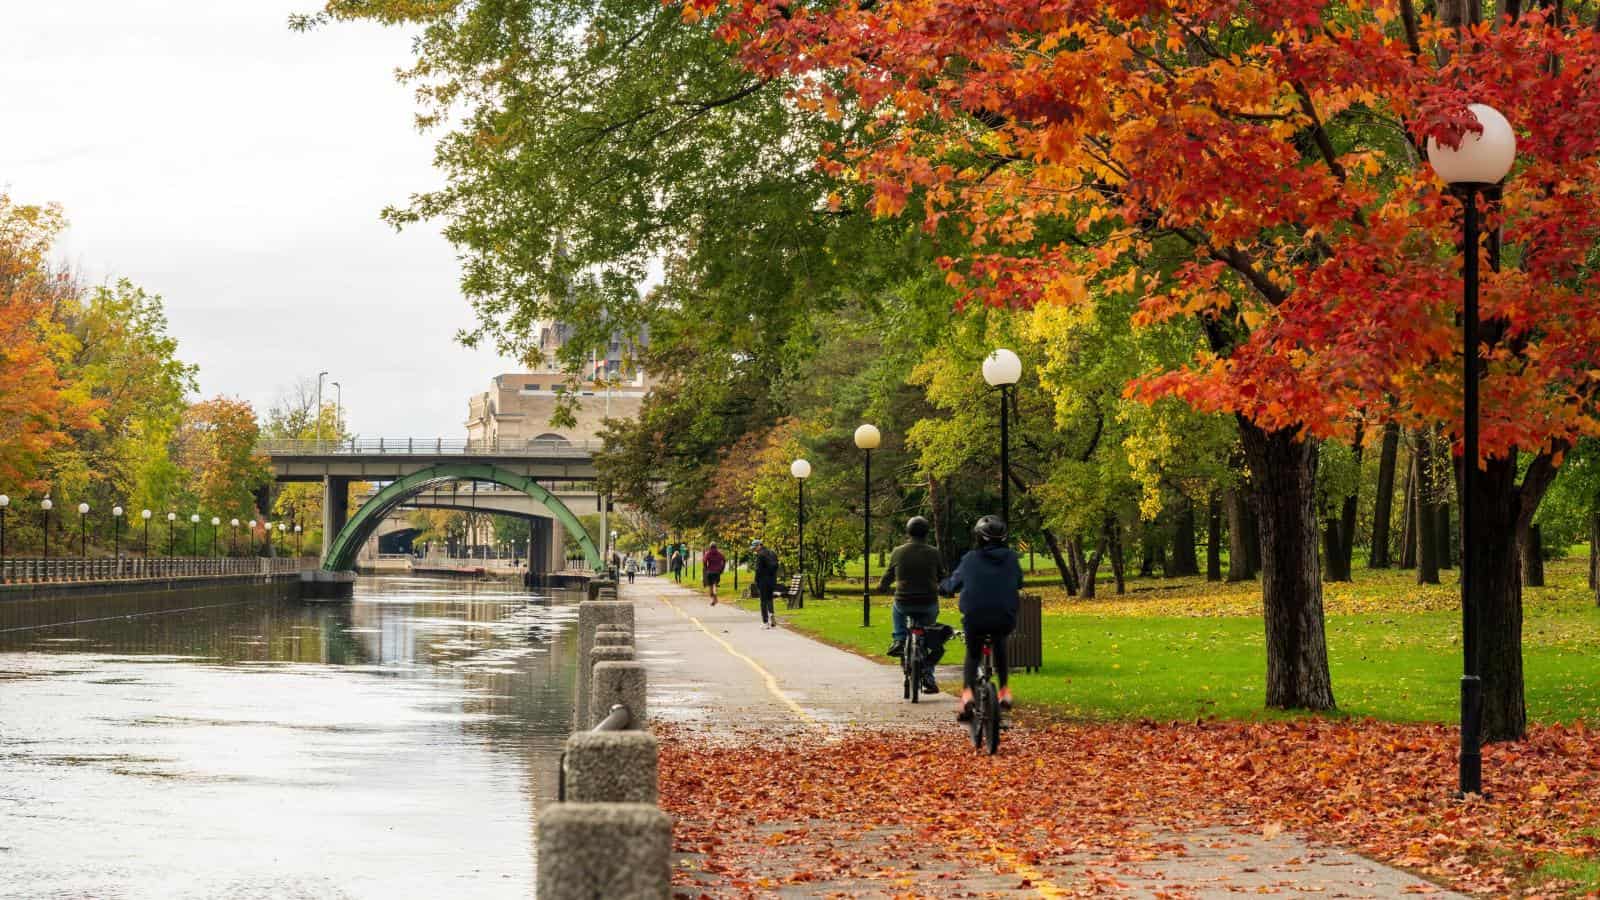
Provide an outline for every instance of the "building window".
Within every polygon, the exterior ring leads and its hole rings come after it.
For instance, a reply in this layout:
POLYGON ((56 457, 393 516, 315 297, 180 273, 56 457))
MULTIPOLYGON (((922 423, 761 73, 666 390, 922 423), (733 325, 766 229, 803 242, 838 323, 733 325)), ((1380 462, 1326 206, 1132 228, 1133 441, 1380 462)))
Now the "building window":
POLYGON ((521 392, 526 393, 532 393, 540 391, 542 388, 540 384, 534 383, 527 383, 522 386, 521 392))

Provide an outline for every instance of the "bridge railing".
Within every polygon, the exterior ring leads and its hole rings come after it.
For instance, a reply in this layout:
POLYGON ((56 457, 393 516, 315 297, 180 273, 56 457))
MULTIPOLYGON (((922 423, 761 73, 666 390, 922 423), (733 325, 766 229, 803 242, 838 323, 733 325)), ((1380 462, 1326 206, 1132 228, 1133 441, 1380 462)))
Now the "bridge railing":
POLYGON ((282 457, 297 456, 379 455, 460 456, 489 455, 543 457, 558 456, 584 458, 591 456, 603 447, 603 441, 527 440, 472 440, 456 438, 380 437, 354 437, 337 440, 266 439, 257 442, 257 451, 265 455, 282 457))
POLYGON ((258 575, 290 573, 317 566, 314 558, 281 557, 277 558, 170 557, 67 558, 7 557, 0 561, 0 583, 52 583, 109 581, 137 579, 234 575, 258 575))

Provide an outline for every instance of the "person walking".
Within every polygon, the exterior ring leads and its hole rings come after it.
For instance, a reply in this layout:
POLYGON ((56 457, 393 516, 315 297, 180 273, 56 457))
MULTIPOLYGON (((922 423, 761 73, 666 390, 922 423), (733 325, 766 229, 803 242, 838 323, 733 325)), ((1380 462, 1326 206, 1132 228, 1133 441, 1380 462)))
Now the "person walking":
POLYGON ((751 549, 754 555, 754 565, 753 576, 760 602, 760 609, 763 626, 770 628, 776 627, 777 622, 774 606, 774 597, 777 587, 779 564, 778 556, 759 539, 752 541, 751 549))
POLYGON ((639 568, 638 560, 630 556, 626 564, 626 570, 627 580, 629 584, 633 584, 639 568))
MULTIPOLYGON (((879 592, 887 592, 892 584, 894 591, 894 601, 892 609, 892 642, 886 653, 892 657, 901 656, 905 646, 908 622, 928 629, 936 624, 939 612, 938 594, 940 579, 946 574, 942 554, 927 542, 931 524, 925 517, 915 515, 906 524, 907 541, 894 549, 878 586, 879 592)), ((938 689, 931 670, 943 653, 943 645, 940 641, 937 652, 928 654, 930 664, 926 670, 922 690, 926 693, 937 693, 938 689)))
POLYGON ((974 526, 975 548, 965 554, 954 572, 940 584, 941 591, 947 595, 958 594, 966 645, 961 703, 957 721, 970 721, 973 714, 973 685, 976 680, 984 639, 992 638, 994 667, 999 685, 999 704, 1004 711, 1012 708, 1012 695, 1008 685, 1009 671, 1006 640, 1015 628, 1020 602, 1023 574, 1018 555, 1006 543, 1008 526, 999 516, 985 515, 974 526))
POLYGON ((673 548, 669 562, 669 568, 674 581, 681 584, 681 577, 684 566, 684 557, 677 548, 673 548))
POLYGON ((718 589, 721 577, 726 567, 726 558, 720 551, 716 543, 712 541, 702 556, 704 585, 708 588, 711 599, 711 605, 715 607, 718 603, 718 589))
POLYGON ((650 576, 656 575, 656 558, 653 552, 647 551, 644 562, 645 566, 645 573, 650 576))

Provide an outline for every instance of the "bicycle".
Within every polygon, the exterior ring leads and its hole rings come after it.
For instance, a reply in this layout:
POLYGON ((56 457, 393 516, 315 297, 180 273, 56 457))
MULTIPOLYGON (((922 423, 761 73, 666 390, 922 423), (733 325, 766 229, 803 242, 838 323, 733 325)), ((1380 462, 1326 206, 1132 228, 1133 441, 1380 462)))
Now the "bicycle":
POLYGON ((993 651, 993 636, 986 636, 983 643, 978 682, 973 686, 974 700, 974 713, 968 726, 975 749, 981 752, 986 748, 990 755, 997 754, 1000 732, 1002 728, 998 692, 994 682, 993 651))
POLYGON ((901 660, 904 680, 903 685, 903 697, 908 699, 913 703, 918 703, 924 677, 925 637, 925 626, 909 625, 901 660))

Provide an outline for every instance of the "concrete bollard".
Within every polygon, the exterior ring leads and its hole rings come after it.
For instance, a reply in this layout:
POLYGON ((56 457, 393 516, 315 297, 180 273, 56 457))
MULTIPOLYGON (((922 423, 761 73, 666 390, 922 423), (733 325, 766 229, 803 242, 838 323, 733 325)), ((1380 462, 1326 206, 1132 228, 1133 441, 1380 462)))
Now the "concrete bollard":
POLYGON ((612 626, 601 626, 593 638, 592 647, 611 646, 631 646, 633 642, 632 636, 625 632, 612 626))
POLYGON ((658 799, 658 746, 655 737, 645 730, 623 731, 586 731, 572 734, 566 742, 565 767, 565 786, 567 801, 581 803, 639 803, 656 804, 658 799))
POLYGON ((633 606, 629 603, 593 601, 584 601, 579 604, 578 635, 579 644, 577 661, 575 711, 573 718, 578 727, 584 727, 589 706, 588 698, 591 685, 590 652, 594 645, 594 638, 601 624, 620 626, 631 636, 633 629, 633 606))
MULTIPOLYGON (((587 699, 589 712, 581 707, 576 710, 574 722, 590 729, 609 713, 611 704, 606 704, 600 711, 598 717, 591 714, 595 703, 592 690, 592 678, 595 665, 604 662, 625 662, 634 660, 634 648, 632 644, 618 644, 614 645, 597 645, 591 648, 587 670, 590 674, 591 690, 587 699)), ((632 728, 642 728, 642 725, 631 725, 632 728)))
POLYGON ((615 593, 616 587, 616 583, 608 579, 591 579, 586 585, 586 598, 591 601, 598 599, 599 594, 604 590, 609 588, 612 593, 615 593))
POLYGON ((586 727, 592 728, 602 720, 614 704, 621 704, 628 709, 631 719, 630 728, 642 730, 647 727, 646 672, 644 665, 636 661, 606 661, 596 661, 593 668, 589 718, 586 727))
POLYGON ((671 818, 652 805, 640 803, 566 803, 549 806, 539 815, 537 831, 537 896, 542 900, 592 900, 598 898, 665 898, 670 896, 672 832, 671 818))

